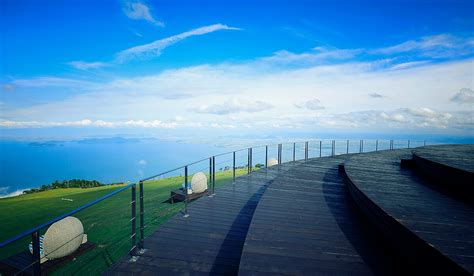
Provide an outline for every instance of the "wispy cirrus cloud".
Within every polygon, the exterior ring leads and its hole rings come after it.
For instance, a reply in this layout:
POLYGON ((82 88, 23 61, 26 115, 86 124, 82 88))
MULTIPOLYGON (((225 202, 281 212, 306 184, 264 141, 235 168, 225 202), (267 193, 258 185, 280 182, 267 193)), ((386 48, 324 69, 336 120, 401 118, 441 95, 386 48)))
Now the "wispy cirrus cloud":
POLYGON ((136 1, 131 0, 133 1, 124 1, 123 4, 123 11, 128 18, 135 20, 144 20, 149 22, 157 26, 164 27, 164 23, 161 21, 157 19, 152 15, 150 7, 142 1, 136 1))
POLYGON ((374 49, 369 52, 373 54, 381 54, 388 55, 404 53, 414 53, 423 57, 438 58, 442 58, 454 56, 460 56, 472 54, 474 53, 474 37, 462 37, 446 34, 438 34, 440 35, 426 36, 416 40, 411 40, 395 45, 383 48, 374 49))
POLYGON ((276 52, 271 56, 262 58, 261 61, 268 62, 284 64, 310 64, 325 61, 338 61, 352 59, 357 55, 363 52, 362 49, 341 49, 322 47, 316 47, 311 50, 312 51, 300 53, 295 53, 285 50, 281 50, 276 52))
POLYGON ((232 27, 222 24, 215 24, 213 25, 205 26, 165 38, 157 40, 153 42, 143 45, 136 46, 122 51, 117 54, 116 61, 121 62, 127 61, 131 59, 137 59, 147 57, 155 57, 161 55, 162 51, 166 48, 172 45, 189 37, 202 35, 222 30, 241 30, 240 28, 232 27))
POLYGON ((71 78, 49 77, 36 77, 29 79, 18 79, 11 81, 8 85, 12 87, 33 87, 31 88, 38 87, 63 87, 80 86, 87 87, 90 82, 85 81, 71 78))
POLYGON ((425 65, 426 64, 431 62, 427 60, 423 60, 421 61, 417 61, 407 62, 396 64, 390 67, 390 70, 401 70, 417 66, 425 65))
POLYGON ((88 119, 82 119, 84 120, 72 121, 64 121, 60 122, 48 121, 22 121, 0 120, 0 127, 13 128, 34 128, 57 127, 103 127, 108 128, 131 127, 156 128, 172 129, 177 127, 178 123, 173 121, 169 122, 164 122, 160 120, 138 120, 116 121, 95 120, 95 121, 88 119))
POLYGON ((111 65, 109 63, 101 62, 93 62, 77 61, 74 61, 67 63, 71 66, 77 69, 82 70, 96 69, 106 67, 111 65))
POLYGON ((157 40, 147 44, 132 47, 118 52, 114 60, 109 62, 97 62, 75 61, 69 62, 68 64, 76 69, 85 70, 95 69, 122 63, 136 59, 159 57, 164 49, 185 39, 194 36, 198 36, 222 30, 241 30, 240 28, 232 27, 220 23, 201 27, 175 35, 157 40))
POLYGON ((274 106, 266 102, 262 101, 251 101, 239 99, 233 99, 220 104, 214 104, 208 105, 204 104, 193 110, 198 113, 205 113, 219 115, 235 113, 244 112, 253 113, 262 111, 270 109, 274 106))

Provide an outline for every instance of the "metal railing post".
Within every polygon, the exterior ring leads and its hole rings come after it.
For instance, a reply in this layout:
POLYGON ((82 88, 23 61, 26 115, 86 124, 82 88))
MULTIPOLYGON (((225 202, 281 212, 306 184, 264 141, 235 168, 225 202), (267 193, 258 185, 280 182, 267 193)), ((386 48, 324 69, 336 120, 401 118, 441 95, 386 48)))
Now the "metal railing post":
POLYGON ((38 276, 42 275, 41 274, 41 265, 40 246, 39 231, 37 231, 32 233, 33 256, 34 263, 33 266, 33 275, 38 276))
POLYGON ((335 156, 335 140, 332 140, 332 156, 335 156))
POLYGON ((408 150, 410 147, 410 140, 408 140, 408 150))
POLYGON ((247 153, 248 151, 248 155, 247 158, 248 156, 247 160, 248 158, 247 163, 247 167, 248 171, 247 169, 247 174, 250 174, 250 148, 248 148, 247 153))
POLYGON ((349 140, 347 140, 347 141, 346 145, 347 143, 346 147, 347 149, 346 150, 346 154, 349 154, 349 140))
MULTIPOLYGON (((212 195, 212 183, 213 179, 212 170, 212 157, 210 157, 209 160, 209 186, 210 188, 208 192, 209 195, 212 195)), ((234 172, 235 174, 235 169, 234 172)))
POLYGON ((361 151, 363 154, 364 146, 364 140, 361 140, 361 151))
POLYGON ((233 155, 233 180, 235 183, 235 177, 236 179, 235 173, 235 169, 236 161, 235 154, 236 154, 234 150, 233 155))
POLYGON ((319 144, 320 147, 318 148, 320 149, 319 156, 321 159, 322 155, 322 139, 319 144))
POLYGON ((393 140, 390 140, 390 150, 393 150, 394 146, 393 140))
POLYGON ((144 197, 143 182, 141 179, 139 182, 139 190, 140 208, 140 249, 144 249, 144 197))
POLYGON ((297 160, 295 158, 296 143, 293 143, 293 161, 297 160))
POLYGON ((254 149, 250 148, 250 161, 249 172, 252 173, 253 169, 253 150, 254 149))
POLYGON ((282 145, 280 144, 278 144, 278 152, 277 154, 278 164, 281 164, 281 155, 282 145))
POLYGON ((426 140, 424 140, 424 146, 426 146, 426 140))
POLYGON ((136 184, 133 184, 131 188, 131 217, 132 229, 131 234, 132 246, 130 251, 130 255, 135 256, 136 254, 136 184))
POLYGON ((305 141, 305 160, 308 160, 309 144, 308 140, 306 143, 305 141))
POLYGON ((212 193, 214 196, 215 192, 215 156, 213 156, 212 159, 212 193))
POLYGON ((189 201, 188 192, 188 166, 185 166, 184 169, 184 184, 185 200, 184 204, 185 203, 184 213, 183 217, 189 217, 188 210, 188 199, 189 201))
POLYGON ((374 150, 378 151, 378 140, 376 140, 376 149, 374 150))
POLYGON ((267 169, 268 165, 268 145, 266 145, 265 148, 265 166, 267 169))

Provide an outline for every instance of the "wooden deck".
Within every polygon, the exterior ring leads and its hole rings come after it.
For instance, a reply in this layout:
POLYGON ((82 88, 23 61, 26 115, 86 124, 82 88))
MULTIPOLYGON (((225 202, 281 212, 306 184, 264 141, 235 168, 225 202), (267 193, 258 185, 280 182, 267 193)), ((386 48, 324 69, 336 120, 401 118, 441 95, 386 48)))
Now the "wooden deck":
MULTIPOLYGON (((411 150, 397 150, 393 151, 372 153, 355 156, 345 163, 345 171, 350 181, 351 191, 356 201, 370 219, 386 236, 401 253, 435 272, 451 274, 455 273, 470 274, 474 273, 474 209, 471 204, 458 200, 434 188, 429 179, 411 169, 400 167, 400 159, 411 158, 411 150)), ((444 162, 451 163, 447 158, 444 162)))
POLYGON ((229 183, 218 189, 213 197, 202 197, 189 205, 189 217, 185 218, 180 214, 173 217, 145 240, 146 252, 135 262, 129 262, 129 256, 112 267, 106 274, 115 275, 226 274, 231 275, 280 274, 305 275, 310 274, 365 275, 376 274, 380 275, 425 273, 470 274, 474 271, 474 206, 434 189, 429 180, 413 169, 400 167, 400 159, 413 157, 410 149, 311 159, 306 161, 291 162, 258 171, 238 178, 235 183, 229 183))
POLYGON ((460 199, 474 204, 474 145, 443 145, 441 146, 432 146, 416 149, 412 151, 413 155, 413 162, 417 170, 429 178, 431 182, 437 186, 445 194, 454 196, 460 199))
POLYGON ((338 164, 343 163, 347 156, 313 159, 306 162, 298 162, 290 169, 273 181, 261 199, 249 229, 242 255, 239 274, 277 274, 310 275, 321 274, 340 275, 403 274, 408 268, 395 257, 387 254, 387 248, 377 233, 370 228, 368 223, 351 200, 338 169, 338 164))
POLYGON ((474 147, 471 145, 440 145, 436 146, 429 146, 412 150, 413 153, 422 158, 427 159, 440 164, 460 170, 469 172, 474 174, 474 147))
POLYGON ((323 273, 352 274, 363 274, 400 272, 405 267, 392 256, 387 256, 383 243, 371 229, 367 227, 367 223, 350 200, 336 166, 344 161, 345 157, 335 157, 288 163, 255 172, 250 175, 239 177, 234 184, 229 183, 217 191, 215 197, 202 197, 189 206, 189 218, 177 215, 158 229, 155 233, 145 240, 146 253, 133 263, 126 258, 106 272, 111 275, 148 274, 239 274, 278 273, 282 274, 323 273))
POLYGON ((202 197, 189 205, 189 217, 185 218, 179 213, 163 225, 153 234, 144 240, 147 251, 135 262, 129 262, 129 256, 110 269, 106 274, 117 275, 144 274, 154 275, 162 273, 163 275, 178 274, 237 274, 240 261, 240 257, 249 226, 255 209, 261 196, 269 184, 287 168, 283 167, 267 170, 263 170, 238 178, 234 184, 230 183, 217 190, 213 197, 202 197))

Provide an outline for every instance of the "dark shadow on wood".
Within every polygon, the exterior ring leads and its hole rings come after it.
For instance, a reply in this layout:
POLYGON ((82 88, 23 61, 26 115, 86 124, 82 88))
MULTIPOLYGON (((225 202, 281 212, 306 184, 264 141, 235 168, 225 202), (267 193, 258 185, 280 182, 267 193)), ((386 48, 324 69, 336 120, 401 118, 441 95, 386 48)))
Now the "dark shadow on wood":
MULTIPOLYGON (((323 191, 324 197, 327 205, 338 225, 348 240, 357 252, 375 275, 407 275, 415 270, 411 267, 407 266, 393 251, 391 251, 389 246, 361 212, 350 196, 348 189, 344 184, 337 187, 341 188, 337 191, 334 184, 328 184, 335 179, 333 173, 328 173, 324 176, 323 191), (336 192, 344 196, 336 201, 332 195, 336 192), (341 216, 341 212, 348 215, 341 216)), ((341 182, 343 178, 341 174, 341 182)))
MULTIPOLYGON (((261 197, 267 188, 274 180, 270 180, 261 187, 251 196, 245 205, 244 205, 231 226, 228 233, 236 228, 242 229, 244 226, 246 230, 245 235, 242 235, 242 239, 238 241, 237 245, 241 255, 245 241, 249 226, 252 220, 253 214, 258 204, 261 197)), ((226 251, 223 249, 231 245, 236 246, 235 235, 231 240, 229 234, 227 234, 223 242, 220 247, 219 251, 216 258, 226 258, 226 251)), ((211 274, 215 274, 220 273, 218 268, 218 264, 214 262, 210 272, 211 274)), ((231 271, 230 275, 237 275, 239 270, 240 259, 239 261, 236 261, 235 267, 235 271, 231 271)))

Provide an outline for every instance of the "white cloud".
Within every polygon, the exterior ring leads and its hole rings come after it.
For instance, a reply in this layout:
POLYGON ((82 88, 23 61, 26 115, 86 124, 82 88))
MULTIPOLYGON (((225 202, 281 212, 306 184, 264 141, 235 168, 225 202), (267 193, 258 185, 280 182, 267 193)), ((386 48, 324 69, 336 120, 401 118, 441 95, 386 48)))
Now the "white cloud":
POLYGON ((133 47, 119 52, 114 60, 110 62, 96 62, 74 61, 67 63, 71 66, 77 69, 84 70, 96 69, 111 66, 117 63, 123 63, 130 60, 155 57, 160 56, 164 49, 180 41, 192 36, 197 36, 206 34, 221 30, 241 30, 240 28, 230 27, 223 24, 216 24, 200 27, 192 30, 168 37, 146 44, 133 47))
POLYGON ((148 44, 136 46, 122 51, 117 54, 117 59, 120 63, 131 59, 147 57, 153 57, 161 55, 162 50, 163 50, 171 45, 176 43, 189 37, 194 36, 202 35, 210 33, 221 30, 240 30, 239 28, 231 27, 221 24, 215 24, 198 28, 182 33, 169 37, 158 40, 148 44))
POLYGON ((74 79, 69 78, 49 77, 38 77, 30 79, 21 79, 13 80, 9 85, 20 87, 66 87, 79 86, 84 87, 89 86, 90 83, 85 81, 74 79))
POLYGON ((320 100, 315 98, 310 100, 298 103, 295 104, 295 107, 302 109, 316 110, 320 110, 324 109, 324 107, 321 103, 320 100))
POLYGON ((216 123, 212 123, 211 122, 210 127, 220 129, 231 129, 236 128, 236 126, 231 124, 222 124, 216 123))
POLYGON ((431 109, 430 108, 422 107, 420 108, 411 108, 405 109, 406 112, 414 116, 428 118, 432 118, 438 115, 437 114, 437 113, 431 109))
POLYGON ((431 61, 415 61, 411 62, 407 62, 398 64, 396 64, 390 67, 391 70, 400 70, 409 68, 417 66, 424 65, 430 62, 431 61))
POLYGON ((362 49, 338 49, 322 47, 314 47, 311 52, 298 53, 294 53, 289 51, 283 50, 277 51, 271 56, 262 58, 261 61, 265 62, 285 64, 311 64, 320 62, 325 61, 336 61, 347 60, 353 58, 358 54, 362 53, 362 49))
POLYGON ((123 10, 126 16, 134 20, 145 20, 155 25, 162 27, 164 27, 164 23, 163 22, 158 20, 152 16, 150 9, 151 8, 144 3, 140 1, 136 1, 131 0, 133 1, 124 1, 123 10))
POLYGON ((263 101, 250 101, 239 99, 232 99, 221 104, 217 104, 209 105, 204 104, 194 110, 195 112, 212 114, 221 115, 226 114, 243 112, 247 112, 251 113, 264 111, 272 108, 272 105, 263 101))
POLYGON ((436 35, 423 37, 417 40, 411 40, 396 45, 383 48, 375 49, 369 52, 376 54, 383 54, 388 55, 412 52, 424 57, 439 58, 468 55, 474 53, 474 38, 470 37, 467 38, 459 37, 447 34, 436 35))
POLYGON ((147 164, 146 160, 142 160, 144 159, 140 160, 136 163, 138 163, 138 165, 145 166, 147 164))
POLYGON ((110 64, 102 62, 93 62, 75 61, 71 61, 73 62, 69 62, 68 64, 75 68, 80 70, 84 70, 95 69, 105 67, 110 65, 110 64))
MULTIPOLYGON (((472 87, 472 58, 446 62, 434 62, 407 67, 403 70, 390 70, 398 62, 398 58, 361 61, 354 59, 340 60, 336 63, 314 62, 314 55, 322 50, 310 50, 307 63, 304 56, 280 55, 279 65, 294 62, 294 66, 274 66, 277 61, 265 58, 235 63, 208 64, 167 70, 138 77, 124 77, 94 82, 46 77, 12 82, 15 86, 50 88, 73 88, 78 92, 62 98, 10 108, 8 100, 9 109, 2 112, 0 126, 45 127, 68 123, 56 122, 58 117, 72 125, 86 116, 92 122, 86 126, 108 128, 186 128, 191 127, 223 129, 223 124, 232 125, 236 131, 268 128, 274 125, 281 128, 304 129, 314 127, 341 128, 399 128, 419 126, 428 129, 463 129, 468 134, 472 129, 472 112, 466 111, 466 105, 456 105, 449 103, 453 95, 448 91, 456 91, 461 87, 472 87), (317 98, 325 107, 317 112, 311 112, 304 108, 298 108, 306 105, 305 101, 317 98), (383 91, 383 97, 388 99, 375 102, 367 99, 369 91, 383 91), (217 123, 215 114, 225 114, 217 123), (130 120, 138 117, 142 120, 130 120), (179 117, 185 115, 186 119, 179 117)), ((309 106, 319 107, 317 103, 309 106)))
POLYGON ((459 92, 454 95, 450 100, 453 102, 455 102, 461 104, 473 104, 474 102, 474 92, 472 89, 466 88, 461 88, 459 92))
POLYGON ((105 127, 109 128, 130 127, 156 128, 160 128, 169 129, 176 128, 179 124, 176 122, 163 122, 159 120, 155 120, 147 121, 143 120, 111 121, 98 120, 94 121, 87 119, 83 119, 85 120, 73 121, 60 122, 46 121, 22 121, 0 120, 0 127, 13 128, 32 128, 55 127, 105 127))

